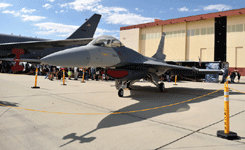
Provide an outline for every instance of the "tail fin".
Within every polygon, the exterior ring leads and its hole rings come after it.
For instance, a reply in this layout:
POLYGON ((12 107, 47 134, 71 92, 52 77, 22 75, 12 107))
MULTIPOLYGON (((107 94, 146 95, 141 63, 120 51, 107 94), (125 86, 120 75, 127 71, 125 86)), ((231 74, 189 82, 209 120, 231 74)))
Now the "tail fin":
POLYGON ((163 60, 167 57, 165 56, 167 55, 163 54, 164 44, 166 34, 163 32, 162 35, 158 48, 157 52, 152 56, 154 58, 163 60))
POLYGON ((86 38, 93 38, 94 34, 101 17, 101 15, 97 14, 95 14, 91 17, 81 26, 72 34, 66 39, 71 39, 86 38))

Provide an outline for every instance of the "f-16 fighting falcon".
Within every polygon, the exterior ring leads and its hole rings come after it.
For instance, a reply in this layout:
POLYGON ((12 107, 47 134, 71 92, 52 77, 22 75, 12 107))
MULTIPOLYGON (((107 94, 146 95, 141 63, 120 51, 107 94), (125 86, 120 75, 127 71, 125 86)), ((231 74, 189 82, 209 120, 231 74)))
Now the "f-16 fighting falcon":
POLYGON ((55 52, 69 48, 85 45, 92 41, 96 29, 101 17, 101 15, 97 14, 95 14, 91 17, 81 26, 65 40, 51 40, 36 38, 27 37, 10 35, 0 34, 0 60, 5 61, 14 61, 15 55, 15 53, 17 58, 17 54, 12 51, 14 49, 18 49, 22 51, 16 53, 21 53, 20 60, 18 61, 35 62, 40 62, 39 59, 45 56, 55 52))
POLYGON ((166 34, 162 32, 162 36, 157 52, 151 58, 144 56, 133 50, 129 48, 124 46, 119 40, 113 37, 109 36, 102 36, 98 37, 85 46, 68 49, 51 54, 41 59, 41 62, 54 65, 66 67, 105 67, 106 69, 105 73, 109 76, 115 79, 115 84, 118 91, 119 97, 123 97, 124 89, 128 87, 140 79, 144 79, 152 83, 158 87, 160 91, 164 91, 165 87, 163 82, 159 82, 159 76, 165 73, 166 71, 171 69, 173 73, 177 74, 178 71, 185 70, 207 74, 205 73, 216 74, 222 70, 212 70, 200 69, 193 67, 192 68, 174 65, 167 64, 164 60, 166 56, 163 53, 164 40, 166 34))

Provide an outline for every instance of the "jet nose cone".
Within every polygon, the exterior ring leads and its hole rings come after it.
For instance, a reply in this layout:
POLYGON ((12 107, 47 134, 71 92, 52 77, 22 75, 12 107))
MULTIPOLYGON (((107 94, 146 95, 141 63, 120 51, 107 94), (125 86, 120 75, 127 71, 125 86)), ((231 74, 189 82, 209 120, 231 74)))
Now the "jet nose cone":
POLYGON ((69 49, 57 52, 54 53, 46 56, 41 59, 41 61, 43 64, 47 64, 59 66, 66 67, 85 67, 89 64, 90 60, 90 55, 88 51, 84 50, 80 50, 76 48, 74 49, 69 49))

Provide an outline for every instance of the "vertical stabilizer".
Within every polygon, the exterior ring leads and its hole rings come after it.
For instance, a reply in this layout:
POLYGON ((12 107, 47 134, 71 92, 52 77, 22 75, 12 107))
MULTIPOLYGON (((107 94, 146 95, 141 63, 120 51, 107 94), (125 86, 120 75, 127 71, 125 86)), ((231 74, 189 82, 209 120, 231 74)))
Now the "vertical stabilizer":
POLYGON ((167 55, 163 54, 164 44, 166 34, 163 32, 162 35, 158 48, 157 52, 152 56, 154 58, 163 60, 167 57, 165 56, 167 55))
POLYGON ((91 17, 81 26, 73 33, 66 39, 71 39, 86 38, 93 38, 94 34, 101 17, 101 15, 97 14, 95 14, 91 17))

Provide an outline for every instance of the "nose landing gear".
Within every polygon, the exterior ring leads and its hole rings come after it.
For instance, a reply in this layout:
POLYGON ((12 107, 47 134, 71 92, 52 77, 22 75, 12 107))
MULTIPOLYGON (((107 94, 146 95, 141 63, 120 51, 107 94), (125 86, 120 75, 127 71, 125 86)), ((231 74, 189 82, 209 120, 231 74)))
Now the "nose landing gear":
POLYGON ((130 85, 130 81, 123 81, 125 82, 117 80, 115 81, 116 89, 118 89, 118 95, 119 97, 123 97, 124 93, 124 89, 125 89, 130 85))

